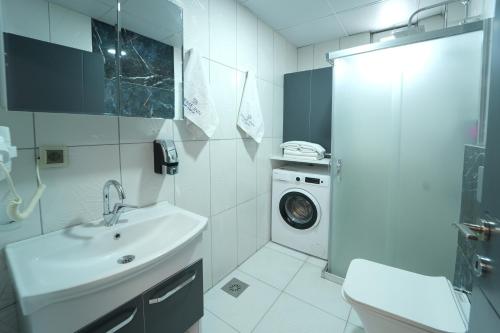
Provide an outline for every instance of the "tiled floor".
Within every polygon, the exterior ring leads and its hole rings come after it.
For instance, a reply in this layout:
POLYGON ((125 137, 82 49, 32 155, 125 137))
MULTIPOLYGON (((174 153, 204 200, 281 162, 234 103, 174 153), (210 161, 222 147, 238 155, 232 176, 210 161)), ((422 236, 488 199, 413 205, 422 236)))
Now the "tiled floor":
POLYGON ((201 333, 245 333, 249 332, 268 333, 320 333, 324 332, 335 333, 363 333, 360 320, 352 309, 341 297, 341 286, 321 278, 321 271, 327 262, 289 249, 270 242, 205 294, 205 314, 201 323, 201 333), (237 299, 222 291, 221 287, 234 277, 248 284, 248 288, 237 299))

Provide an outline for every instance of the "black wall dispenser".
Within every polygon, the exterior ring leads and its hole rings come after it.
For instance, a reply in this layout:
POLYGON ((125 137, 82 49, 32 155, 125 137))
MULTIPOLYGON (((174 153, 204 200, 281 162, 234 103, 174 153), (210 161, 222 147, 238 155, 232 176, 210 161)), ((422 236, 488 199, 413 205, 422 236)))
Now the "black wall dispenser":
POLYGON ((178 156, 175 144, 173 140, 155 140, 153 144, 154 144, 154 173, 165 175, 166 174, 175 175, 178 171, 178 156))

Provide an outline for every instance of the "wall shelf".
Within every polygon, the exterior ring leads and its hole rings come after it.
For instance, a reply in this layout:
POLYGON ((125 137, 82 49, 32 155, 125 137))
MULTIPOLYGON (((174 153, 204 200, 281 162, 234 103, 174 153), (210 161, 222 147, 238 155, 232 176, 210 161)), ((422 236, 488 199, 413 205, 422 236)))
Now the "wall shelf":
POLYGON ((297 159, 293 158, 285 157, 281 155, 274 155, 269 159, 276 161, 292 162, 297 163, 320 165, 328 166, 332 163, 330 158, 324 158, 320 160, 313 160, 297 159))

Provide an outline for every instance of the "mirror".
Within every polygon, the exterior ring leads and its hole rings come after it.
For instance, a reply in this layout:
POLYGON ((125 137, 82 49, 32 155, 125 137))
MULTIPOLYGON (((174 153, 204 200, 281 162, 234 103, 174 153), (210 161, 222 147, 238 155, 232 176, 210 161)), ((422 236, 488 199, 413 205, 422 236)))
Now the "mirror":
POLYGON ((2 66, 5 90, 3 105, 10 111, 19 111, 109 115, 135 117, 177 119, 182 118, 182 78, 183 58, 182 9, 168 0, 89 0, 85 1, 71 0, 1 0, 2 7, 4 62, 2 66))

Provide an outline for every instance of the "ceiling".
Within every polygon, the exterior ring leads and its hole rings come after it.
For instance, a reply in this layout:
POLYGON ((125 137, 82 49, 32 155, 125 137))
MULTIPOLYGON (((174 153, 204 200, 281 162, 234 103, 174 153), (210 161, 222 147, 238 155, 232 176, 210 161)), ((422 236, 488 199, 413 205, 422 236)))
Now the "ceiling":
POLYGON ((248 8, 261 19, 275 29, 296 46, 303 46, 368 31, 380 31, 404 24, 412 13, 419 8, 442 1, 443 0, 237 0, 248 8))

